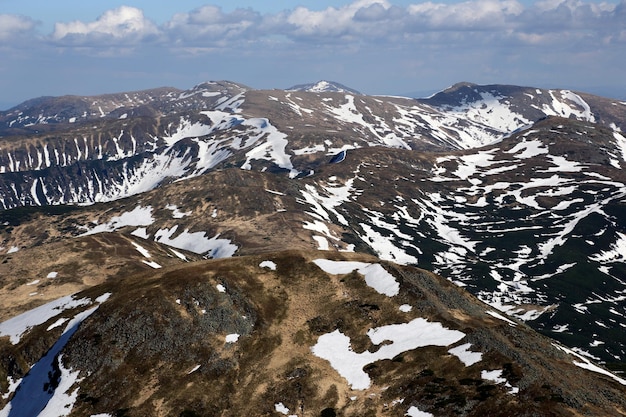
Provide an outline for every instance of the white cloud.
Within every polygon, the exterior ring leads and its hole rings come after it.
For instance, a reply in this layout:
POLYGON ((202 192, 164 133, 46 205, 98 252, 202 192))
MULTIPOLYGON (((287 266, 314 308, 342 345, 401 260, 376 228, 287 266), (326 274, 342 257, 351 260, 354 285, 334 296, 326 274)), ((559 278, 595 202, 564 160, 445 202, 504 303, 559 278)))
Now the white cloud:
POLYGON ((408 7, 409 21, 423 25, 417 29, 422 31, 429 29, 439 30, 462 31, 469 29, 484 31, 506 27, 509 21, 522 13, 524 7, 516 1, 512 0, 499 1, 493 0, 477 0, 467 2, 452 4, 434 3, 430 2, 412 5, 408 7))
POLYGON ((224 13, 220 7, 207 5, 187 13, 181 13, 174 15, 172 19, 164 25, 164 29, 167 33, 169 39, 177 44, 189 42, 195 43, 199 41, 211 43, 219 43, 234 39, 245 39, 252 35, 251 31, 258 26, 262 19, 260 14, 249 9, 237 9, 230 13, 224 13))
MULTIPOLYGON (((158 26, 145 17, 142 10, 125 6, 106 12, 93 22, 56 23, 52 38, 58 44, 66 46, 135 45, 152 42, 165 47, 198 51, 214 51, 216 47, 232 47, 240 44, 248 46, 267 42, 308 45, 312 42, 325 44, 364 45, 370 42, 409 46, 413 43, 432 42, 436 44, 450 40, 471 45, 478 40, 488 46, 501 46, 507 43, 537 45, 546 42, 557 44, 583 40, 589 44, 623 42, 626 25, 626 0, 619 4, 585 2, 581 0, 543 0, 531 5, 525 5, 516 0, 471 0, 455 3, 429 1, 400 7, 387 0, 358 0, 344 6, 317 10, 301 7, 275 14, 262 14, 251 9, 239 9, 226 13, 219 6, 207 5, 191 11, 176 14, 165 24, 158 26)), ((10 21, 0 27, 0 39, 20 27, 28 29, 33 22, 4 15, 10 21)))
POLYGON ((156 25, 144 17, 143 11, 134 7, 122 6, 119 8, 107 11, 95 21, 86 23, 80 21, 76 21, 68 23, 56 23, 52 38, 62 43, 79 44, 104 43, 108 45, 124 42, 129 42, 134 43, 157 35, 161 32, 156 25))
POLYGON ((363 33, 363 27, 378 23, 381 18, 384 19, 386 15, 385 11, 389 9, 391 5, 388 1, 382 0, 359 0, 340 8, 330 7, 321 11, 316 11, 310 10, 304 7, 299 7, 291 12, 284 15, 285 21, 291 28, 291 35, 295 36, 314 37, 335 37, 339 35, 356 34, 363 33))
POLYGON ((33 20, 27 17, 7 14, 0 14, 0 41, 8 41, 17 38, 34 30, 35 24, 33 20))

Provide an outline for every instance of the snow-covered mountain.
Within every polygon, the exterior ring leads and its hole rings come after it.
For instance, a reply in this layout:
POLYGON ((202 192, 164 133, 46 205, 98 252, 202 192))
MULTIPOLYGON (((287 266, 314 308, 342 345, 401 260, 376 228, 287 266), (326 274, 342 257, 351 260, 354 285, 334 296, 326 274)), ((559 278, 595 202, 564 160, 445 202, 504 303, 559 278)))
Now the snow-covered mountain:
MULTIPOLYGON (((122 110, 111 110, 102 114, 116 117, 96 117, 93 112, 80 123, 74 123, 80 112, 60 112, 48 104, 28 110, 22 105, 0 116, 7 127, 0 141, 0 173, 6 173, 0 179, 0 203, 6 208, 25 205, 81 203, 108 201, 146 191, 170 179, 186 178, 202 174, 218 166, 235 164, 244 169, 256 167, 283 170, 293 177, 309 176, 324 155, 357 148, 375 146, 435 151, 473 148, 495 142, 543 117, 556 115, 601 123, 619 131, 623 124, 624 104, 593 97, 592 105, 579 95, 568 91, 544 91, 533 89, 534 95, 519 87, 511 94, 511 87, 502 87, 500 92, 474 89, 474 96, 452 96, 445 92, 427 100, 358 96, 340 93, 323 96, 302 92, 248 90, 236 84, 223 82, 202 84, 189 91, 173 94, 168 89, 153 105, 131 100, 122 110), (33 124, 33 118, 23 118, 24 110, 29 114, 36 114, 41 123, 33 124), (56 120, 53 132, 45 132, 52 120, 56 120), (43 132, 24 135, 24 128, 43 132), (151 116, 146 116, 146 108, 150 108, 151 116)), ((111 102, 107 99, 91 99, 92 103, 111 102)))
MULTIPOLYGON (((0 321, 40 314, 27 312, 44 303, 68 314, 48 316, 15 335, 13 323, 0 328, 0 372, 0 393, 15 400, 18 380, 61 337, 68 343, 57 352, 67 360, 45 363, 57 370, 59 388, 45 398, 48 404, 62 392, 98 398, 101 405, 73 402, 77 415, 111 413, 135 403, 144 394, 132 391, 115 403, 103 400, 120 395, 97 385, 106 380, 139 380, 142 374, 119 364, 135 362, 135 346, 156 362, 173 363, 181 353, 175 340, 195 346, 195 337, 207 336, 212 350, 193 350, 194 361, 180 373, 220 379, 223 372, 243 382, 257 359, 233 359, 255 349, 282 357, 295 349, 300 352, 289 366, 277 359, 261 372, 273 375, 307 374, 302 387, 336 385, 337 395, 319 392, 309 404, 279 380, 263 380, 273 403, 251 402, 240 412, 299 413, 305 405, 346 415, 362 415, 367 405, 357 393, 369 377, 368 393, 378 395, 375 406, 403 414, 419 409, 442 415, 481 415, 480 409, 525 403, 532 412, 546 408, 565 416, 567 406, 592 415, 611 415, 626 382, 595 364, 622 369, 626 355, 626 258, 624 251, 626 180, 626 103, 571 91, 460 83, 427 99, 361 96, 353 92, 263 91, 228 82, 203 83, 187 91, 165 89, 97 97, 68 97, 34 100, 0 114, 0 247, 0 300, 0 321), (431 365, 417 361, 416 347, 398 351, 395 335, 378 349, 362 337, 394 323, 415 324, 419 316, 466 337, 426 351, 431 365), (160 333, 173 331, 158 317, 170 317, 184 304, 184 318, 207 328, 191 337, 192 324, 180 322, 166 349, 147 336, 128 336, 146 326, 160 333), (317 279, 337 284, 333 306, 301 298, 319 289, 302 287, 290 278, 302 273, 302 283, 317 279), (488 365, 447 368, 440 354, 456 348, 466 352, 459 359, 492 352, 488 365), (323 352, 340 351, 346 339, 353 350, 372 358, 347 371, 338 364, 349 360, 323 352), (571 385, 582 380, 591 385, 608 384, 605 390, 585 406, 571 398, 592 395, 571 385), (399 281, 377 286, 364 268, 380 263, 399 281), (176 277, 213 277, 217 292, 193 280, 177 288, 166 271, 180 269, 176 277), (202 318, 222 293, 223 287, 232 299, 205 323, 202 318), (361 262, 328 271, 314 258, 361 262), (309 364, 318 360, 334 369, 339 379, 316 379, 322 369, 309 364), (481 387, 498 368, 497 396, 486 395, 481 387), (135 300, 145 296, 169 299, 134 312, 135 300), (432 270, 445 278, 423 281, 414 266, 432 270), (279 330, 283 319, 287 329, 309 329, 289 341, 279 330), (200 258, 229 258, 235 255, 250 258, 212 263, 197 263, 200 258), (101 342, 121 346, 95 358, 101 342), (246 285, 233 270, 255 271, 246 285), (306 311, 306 323, 296 322, 296 304, 306 311), (394 368, 399 354, 411 377, 394 368), (538 343, 547 357, 528 356, 538 343), (289 305, 281 314, 271 310, 282 304, 289 305), (396 353, 392 357, 376 356, 387 349, 396 353), (231 374, 233 363, 246 372, 231 374), (122 324, 124 317, 138 317, 128 325, 122 324), (353 280, 363 274, 367 287, 353 280), (97 318, 116 317, 109 325, 97 318), (466 383, 448 383, 456 375, 466 383), (542 340, 531 328, 553 339, 542 340), (416 314, 406 320, 397 312, 416 314), (58 298, 86 291, 68 300, 58 298), (552 375, 570 375, 556 381, 552 375)), ((131 415, 150 414, 161 397, 131 407, 131 415)), ((163 409, 183 413, 186 402, 180 397, 163 409)), ((162 382, 167 368, 148 374, 162 382)), ((200 406, 188 409, 200 414, 214 412, 200 406)), ((510 407, 508 414, 525 415, 510 407)))

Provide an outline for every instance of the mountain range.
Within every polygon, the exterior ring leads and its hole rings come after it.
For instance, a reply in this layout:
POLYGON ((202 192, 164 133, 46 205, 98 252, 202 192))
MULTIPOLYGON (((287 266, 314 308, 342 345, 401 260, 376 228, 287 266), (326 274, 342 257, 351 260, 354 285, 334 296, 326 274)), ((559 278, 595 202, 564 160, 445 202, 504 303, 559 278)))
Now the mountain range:
POLYGON ((0 412, 0 416, 65 415, 121 416, 270 415, 326 416, 403 415, 625 415, 626 382, 620 375, 626 368, 626 175, 626 103, 579 92, 515 86, 459 83, 426 99, 366 95, 328 80, 281 90, 257 90, 228 81, 202 83, 188 90, 166 88, 90 97, 41 97, 0 113, 0 412))

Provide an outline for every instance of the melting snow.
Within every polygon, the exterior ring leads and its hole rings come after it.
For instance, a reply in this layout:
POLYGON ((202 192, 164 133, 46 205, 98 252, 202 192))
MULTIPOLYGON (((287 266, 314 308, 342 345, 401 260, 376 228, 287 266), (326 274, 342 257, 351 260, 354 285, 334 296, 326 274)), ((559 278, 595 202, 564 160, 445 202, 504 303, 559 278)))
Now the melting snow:
POLYGON ((623 385, 626 385, 626 380, 617 376, 610 372, 592 363, 586 358, 580 354, 572 350, 559 345, 552 343, 555 347, 570 355, 572 355, 583 361, 581 362, 575 360, 573 361, 574 365, 587 370, 598 373, 608 376, 623 385))
POLYGON ((155 241, 180 249, 182 249, 199 254, 204 254, 212 258, 221 258, 232 257, 238 248, 227 239, 219 239, 219 234, 211 238, 207 238, 205 232, 195 232, 191 233, 186 229, 175 237, 173 237, 176 233, 178 226, 176 225, 170 229, 161 229, 155 233, 155 241))
MULTIPOLYGON (((62 335, 44 357, 31 367, 27 375, 21 382, 12 400, 0 412, 0 416, 5 417, 11 416, 20 417, 36 416, 41 417, 59 417, 69 415, 78 396, 78 389, 70 390, 78 380, 79 371, 73 372, 63 366, 62 358, 59 354, 79 326, 86 318, 97 310, 97 306, 77 314, 68 323, 62 335), (41 390, 50 381, 50 375, 54 370, 55 360, 61 373, 58 385, 53 389, 41 390)), ((96 299, 104 303, 110 294, 106 294, 96 299)), ((32 314, 37 309, 25 314, 32 314)))
POLYGON ((374 289, 379 293, 391 297, 398 295, 400 287, 394 276, 389 273, 379 264, 372 264, 360 262, 338 261, 334 261, 323 259, 317 259, 313 261, 316 265, 327 273, 332 274, 346 274, 355 270, 365 277, 366 284, 374 289))
POLYGON ((268 189, 265 189, 265 191, 272 194, 284 196, 285 194, 281 192, 268 189))
MULTIPOLYGON (((394 244, 395 237, 391 236, 385 236, 375 230, 370 225, 363 223, 359 223, 365 234, 358 236, 364 241, 376 252, 381 259, 395 262, 395 263, 407 265, 410 264, 417 264, 419 259, 409 254, 403 249, 394 244)), ((394 228, 386 230, 396 231, 394 228)), ((408 244, 405 246, 413 246, 408 244)))
POLYGON ((47 331, 49 331, 53 329, 62 325, 70 319, 64 318, 60 318, 54 323, 50 325, 47 329, 47 331))
POLYGON ((481 361, 482 359, 482 352, 475 352, 468 350, 471 346, 470 342, 465 344, 461 345, 451 349, 448 352, 458 357, 466 366, 470 366, 481 361))
POLYGON ((488 371, 483 370, 481 373, 481 378, 487 380, 494 382, 498 384, 507 382, 506 381, 506 379, 501 377, 503 371, 502 370, 498 370, 488 371))
POLYGON ((290 157, 286 152, 286 147, 288 144, 287 135, 278 131, 275 127, 271 125, 267 119, 251 119, 244 122, 245 125, 252 127, 257 130, 257 135, 253 140, 255 141, 265 136, 265 143, 257 146, 246 153, 247 161, 242 165, 242 169, 250 170, 252 160, 267 160, 273 162, 279 167, 290 171, 289 178, 294 178, 301 173, 294 169, 290 157))
POLYGON ((195 137, 200 137, 205 136, 211 133, 215 128, 214 126, 205 124, 200 122, 192 123, 188 120, 182 117, 181 117, 180 121, 176 130, 168 136, 163 137, 163 141, 164 139, 168 145, 168 146, 172 146, 179 141, 186 138, 195 137))
POLYGON ((152 207, 149 206, 145 207, 138 206, 130 212, 123 213, 119 216, 112 217, 109 222, 95 226, 95 227, 79 236, 85 236, 103 232, 112 232, 127 226, 148 226, 154 223, 154 219, 152 216, 152 207))
POLYGON ((288 415, 290 417, 297 417, 297 415, 290 415, 290 410, 281 402, 275 404, 275 411, 284 415, 288 415))
POLYGON ((416 407, 415 406, 411 406, 407 411, 406 416, 413 417, 434 417, 434 415, 430 413, 421 411, 416 407))
POLYGON ((59 417, 69 415, 78 397, 78 387, 71 391, 72 386, 78 381, 79 371, 73 371, 64 367, 62 361, 62 354, 58 358, 58 364, 61 375, 57 386, 52 397, 48 402, 43 410, 39 413, 38 417, 59 417))
POLYGON ((317 242, 318 246, 318 248, 316 249, 321 250, 328 251, 330 247, 327 239, 321 236, 313 236, 313 239, 317 242))
POLYGON ((134 242, 131 242, 135 247, 144 257, 148 258, 152 257, 151 256, 148 250, 147 250, 138 244, 134 242))
MULTIPOLYGON (((7 376, 8 385, 8 389, 7 393, 2 395, 2 398, 5 400, 9 398, 12 393, 14 393, 19 386, 22 380, 22 379, 13 380, 11 376, 7 376)), ((1 414, 3 410, 0 410, 0 415, 3 415, 1 414)))
POLYGON ((528 141, 524 141, 514 146, 511 150, 507 151, 507 153, 514 154, 515 157, 519 159, 528 159, 540 155, 544 154, 548 154, 549 150, 545 146, 540 140, 532 140, 528 141))
MULTIPOLYGON (((18 344, 22 336, 32 328, 41 324, 62 313, 63 311, 91 304, 92 300, 88 298, 75 299, 73 295, 69 295, 50 302, 23 313, 4 322, 0 323, 0 336, 9 336, 12 344, 18 344)), ((105 302, 109 294, 106 294, 95 300, 99 303, 105 302)))
POLYGON ((225 342, 228 343, 233 343, 237 342, 240 336, 239 334, 228 334, 225 338, 225 342))
POLYGON ((171 252, 180 259, 184 261, 188 261, 187 257, 183 254, 179 252, 172 249, 170 249, 171 252))
POLYGON ((302 190, 301 192, 305 200, 298 202, 309 204, 312 208, 313 212, 306 212, 310 215, 317 219, 324 221, 330 221, 329 213, 334 214, 338 222, 348 227, 348 223, 344 216, 339 213, 336 209, 344 202, 348 201, 353 195, 357 195, 362 192, 353 188, 354 178, 347 180, 344 185, 330 184, 321 187, 326 196, 321 195, 313 185, 305 185, 306 191, 302 190))
POLYGON ((146 228, 142 227, 143 228, 138 228, 131 232, 131 235, 139 237, 147 240, 148 239, 150 238, 146 228))
POLYGON ((166 208, 167 209, 172 211, 172 217, 178 219, 192 215, 192 211, 185 212, 181 212, 176 205, 167 205, 166 208))
POLYGON ((325 151, 325 146, 321 144, 317 145, 315 145, 310 147, 306 147, 301 149, 293 150, 294 155, 303 155, 312 154, 325 151))
POLYGON ((481 373, 481 377, 486 380, 491 381, 497 384, 505 384, 506 387, 509 388, 509 394, 515 394, 519 392, 519 388, 513 387, 507 382, 506 378, 502 378, 503 370, 498 370, 486 371, 484 369, 481 373))
POLYGON ((498 319, 506 322, 511 326, 517 326, 517 323, 496 312, 489 310, 485 312, 486 313, 498 319))
POLYGON ((193 368, 187 373, 188 375, 193 373, 198 370, 201 366, 202 365, 197 365, 193 368))
MULTIPOLYGON (((621 154, 622 160, 626 161, 626 139, 623 135, 618 132, 614 131, 613 134, 615 139, 615 143, 619 150, 621 154)), ((618 167, 619 169, 619 165, 618 163, 618 167)))
POLYGON ((272 270, 276 270, 277 268, 277 266, 273 261, 268 260, 261 262, 259 265, 259 267, 263 268, 267 268, 272 270))
POLYGON ((445 328, 440 323, 430 322, 420 317, 408 323, 389 325, 370 329, 367 333, 372 343, 381 346, 376 352, 369 352, 357 353, 352 350, 350 339, 339 330, 320 336, 316 345, 312 347, 313 354, 329 361, 331 366, 343 377, 347 380, 354 390, 363 390, 369 388, 371 383, 369 375, 362 369, 367 365, 380 360, 391 359, 404 352, 426 346, 447 346, 460 340, 465 336, 462 332, 445 328), (383 342, 390 342, 382 345, 383 342))
POLYGON ((411 311, 412 311, 412 306, 411 306, 407 304, 404 304, 399 307, 400 311, 407 313, 411 311))
POLYGON ((151 267, 155 269, 159 269, 163 267, 159 264, 153 261, 147 261, 143 260, 142 262, 151 267))
POLYGON ((590 259, 602 263, 614 263, 618 262, 622 263, 626 262, 626 234, 617 231, 617 239, 615 243, 611 245, 611 249, 608 251, 604 251, 596 255, 590 256, 590 259))

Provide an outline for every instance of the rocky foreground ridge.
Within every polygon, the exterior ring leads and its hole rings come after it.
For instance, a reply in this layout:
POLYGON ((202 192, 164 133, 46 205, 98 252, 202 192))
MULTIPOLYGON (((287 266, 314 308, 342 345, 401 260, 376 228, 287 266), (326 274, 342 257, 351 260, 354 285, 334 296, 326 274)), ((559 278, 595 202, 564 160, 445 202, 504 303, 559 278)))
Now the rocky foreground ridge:
POLYGON ((113 279, 67 298, 64 305, 40 309, 35 326, 25 324, 34 319, 29 312, 17 322, 4 322, 0 331, 11 332, 10 341, 3 340, 1 351, 15 392, 1 413, 9 416, 36 415, 43 405, 50 415, 290 415, 313 416, 416 415, 418 410, 436 415, 619 415, 625 408, 623 380, 608 374, 571 350, 537 333, 521 322, 506 317, 444 279, 426 271, 380 261, 372 256, 294 251, 190 263, 113 279), (50 351, 27 372, 30 364, 53 345, 50 351))

